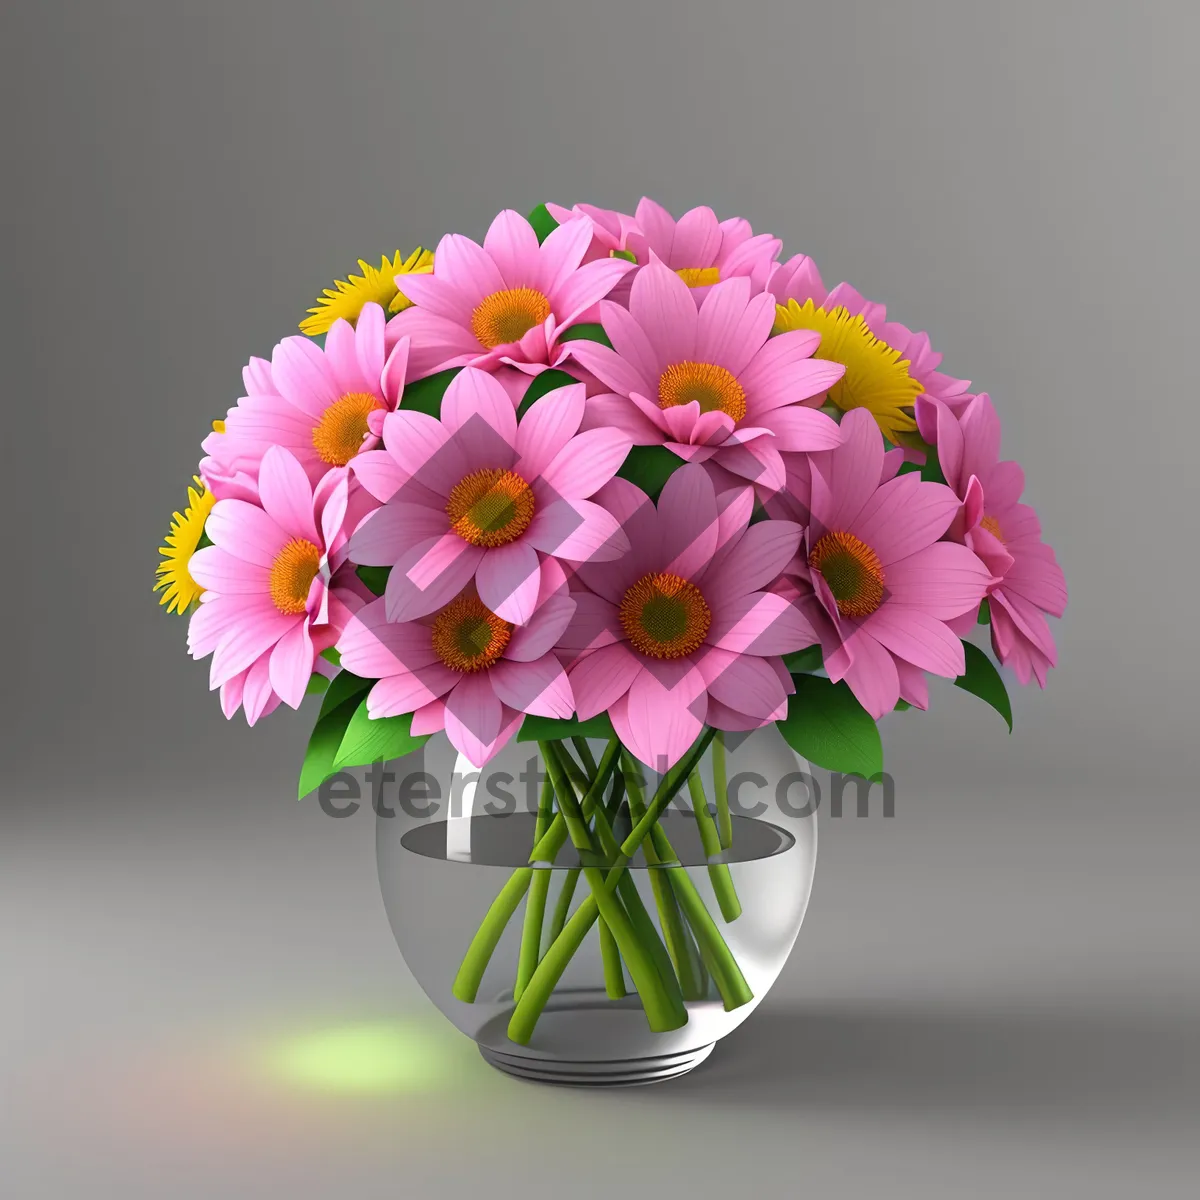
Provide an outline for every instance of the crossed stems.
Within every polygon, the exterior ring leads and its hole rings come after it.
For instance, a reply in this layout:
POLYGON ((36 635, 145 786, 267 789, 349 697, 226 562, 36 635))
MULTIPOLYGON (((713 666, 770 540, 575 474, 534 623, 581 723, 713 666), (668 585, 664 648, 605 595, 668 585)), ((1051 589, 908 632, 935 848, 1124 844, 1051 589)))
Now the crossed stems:
POLYGON ((732 842, 722 738, 709 728, 665 776, 647 804, 637 763, 612 738, 597 765, 584 738, 574 739, 578 764, 561 742, 538 743, 548 774, 541 793, 530 866, 517 869, 492 904, 476 934, 455 979, 453 995, 473 1003, 497 943, 528 892, 508 1036, 518 1044, 527 1044, 556 985, 593 925, 598 923, 606 992, 614 1000, 626 994, 624 970, 628 971, 653 1031, 672 1031, 688 1022, 684 1000, 706 997, 711 979, 728 1011, 751 1001, 753 994, 690 876, 682 866, 659 820, 686 780, 714 891, 723 919, 732 921, 742 912, 727 864, 715 860, 732 842), (569 837, 584 865, 566 870, 544 953, 540 953, 552 865, 569 837), (627 866, 640 847, 644 851, 662 936, 649 915, 627 866), (716 822, 709 811, 699 772, 700 761, 711 746, 717 802, 716 822), (580 874, 590 889, 573 914, 569 911, 580 874), (625 822, 630 830, 619 840, 616 830, 625 822))

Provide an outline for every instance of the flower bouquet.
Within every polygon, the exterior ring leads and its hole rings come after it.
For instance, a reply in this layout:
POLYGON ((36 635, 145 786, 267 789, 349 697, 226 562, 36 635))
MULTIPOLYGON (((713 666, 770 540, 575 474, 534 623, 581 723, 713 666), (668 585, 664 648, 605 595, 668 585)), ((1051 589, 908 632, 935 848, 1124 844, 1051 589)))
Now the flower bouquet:
POLYGON ((1066 608, 1064 577, 1023 494, 1022 468, 1000 458, 999 420, 989 397, 941 371, 932 345, 844 283, 828 290, 808 256, 780 260, 781 241, 699 207, 677 219, 646 198, 632 216, 583 205, 500 213, 480 245, 458 234, 335 283, 267 359, 253 358, 243 370, 244 395, 212 426, 185 513, 175 514, 156 584, 169 611, 189 614, 189 653, 211 658, 210 681, 228 718, 241 709, 249 722, 323 692, 299 781, 303 797, 346 768, 415 755, 436 735, 476 769, 519 742, 536 744, 542 773, 522 855, 461 947, 444 1006, 473 1005, 502 938, 516 946, 499 994, 506 1045, 527 1046, 593 929, 605 997, 657 1035, 685 1028, 704 1005, 746 1012, 773 976, 745 969, 730 933, 741 916, 739 830, 729 758, 761 729, 813 764, 870 779, 883 771, 877 721, 892 710, 929 706, 928 676, 947 677, 1012 718, 1002 675, 971 635, 987 625, 994 657, 1024 683, 1044 685, 1056 651, 1047 618, 1066 608), (680 806, 696 850, 687 858, 680 806))

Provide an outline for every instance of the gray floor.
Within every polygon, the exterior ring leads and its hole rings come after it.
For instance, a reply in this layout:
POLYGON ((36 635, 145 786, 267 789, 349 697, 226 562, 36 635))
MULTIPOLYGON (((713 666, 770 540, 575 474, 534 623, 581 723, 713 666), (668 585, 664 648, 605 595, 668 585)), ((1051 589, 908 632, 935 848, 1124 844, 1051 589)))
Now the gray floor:
POLYGON ((5 921, 4 1057, 7 1150, 0 1159, 0 1194, 17 1200, 90 1196, 179 1200, 250 1197, 611 1196, 614 1183, 635 1194, 917 1196, 1169 1196, 1188 1191, 1200 1174, 1195 1138, 1200 1112, 1200 976, 1194 951, 1196 826, 1183 794, 1161 790, 1136 817, 1131 792, 1060 782, 1036 790, 1009 782, 970 794, 898 792, 896 818, 825 820, 813 903, 792 960, 766 1004, 691 1077, 651 1088, 594 1094, 524 1085, 493 1073, 426 1002, 396 954, 373 881, 373 821, 364 813, 338 822, 289 801, 283 772, 244 795, 177 795, 122 821, 116 798, 27 794, 4 814, 1 893, 5 921), (349 1032, 422 1047, 402 1075, 366 1092, 323 1086, 294 1072, 304 1046, 349 1032))

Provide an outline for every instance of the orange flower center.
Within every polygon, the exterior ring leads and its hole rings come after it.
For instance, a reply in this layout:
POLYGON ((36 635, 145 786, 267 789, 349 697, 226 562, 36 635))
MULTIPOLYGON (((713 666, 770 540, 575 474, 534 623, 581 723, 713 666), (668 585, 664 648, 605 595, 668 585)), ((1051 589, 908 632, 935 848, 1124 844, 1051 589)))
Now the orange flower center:
POLYGON ((503 290, 490 294, 472 312, 472 330, 482 345, 488 349, 518 341, 532 328, 545 322, 551 311, 549 299, 539 291, 528 287, 503 290))
POLYGON ((866 617, 878 609, 883 601, 884 587, 884 573, 878 554, 853 534, 838 531, 827 533, 820 538, 810 553, 809 565, 823 576, 836 601, 839 614, 845 617, 866 617))
POLYGON ((998 519, 994 516, 990 515, 985 515, 980 522, 981 526, 996 538, 1003 543, 1004 539, 998 519))
POLYGON ((285 544, 275 558, 270 569, 269 585, 271 598, 277 609, 284 614, 293 615, 305 612, 310 587, 319 569, 321 554, 319 547, 306 539, 294 538, 285 544))
POLYGON ((672 573, 654 573, 641 578, 626 591, 619 608, 620 621, 632 646, 642 654, 660 659, 675 659, 690 653, 700 646, 711 624, 711 611, 696 585, 672 573))
POLYGON ((458 597, 438 613, 432 625, 432 646, 439 658, 449 669, 470 673, 489 668, 497 662, 509 641, 513 626, 495 615, 475 595, 467 594, 458 597))
POLYGON ((716 284, 720 279, 719 268, 713 266, 701 268, 680 268, 675 273, 691 288, 716 284))
POLYGON ((698 402, 702 413, 721 411, 730 416, 734 422, 740 421, 746 414, 745 392, 735 377, 725 368, 715 364, 686 361, 670 365, 659 378, 659 404, 662 409, 698 402))
POLYGON ((534 496, 529 484, 513 471, 497 468, 486 468, 468 475, 451 489, 446 507, 452 530, 469 543, 479 546, 494 547, 508 544, 520 536, 530 524, 534 511, 534 496))
POLYGON ((337 400, 326 409, 313 431, 312 442, 322 461, 332 466, 345 466, 359 451, 368 432, 368 414, 386 406, 372 393, 348 393, 337 400))

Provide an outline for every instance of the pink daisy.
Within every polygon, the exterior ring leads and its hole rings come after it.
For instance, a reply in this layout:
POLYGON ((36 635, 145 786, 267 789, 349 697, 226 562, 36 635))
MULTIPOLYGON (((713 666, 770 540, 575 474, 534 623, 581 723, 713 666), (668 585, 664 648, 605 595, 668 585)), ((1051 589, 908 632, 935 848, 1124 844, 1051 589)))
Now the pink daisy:
POLYGON ((389 622, 382 597, 351 617, 338 643, 342 666, 356 674, 379 680, 367 695, 368 712, 372 719, 413 713, 412 732, 418 736, 444 730, 452 744, 477 767, 481 767, 512 738, 526 713, 564 720, 574 712, 571 689, 561 663, 552 650, 575 611, 562 567, 554 559, 545 559, 540 570, 537 602, 528 623, 516 627, 489 610, 470 587, 435 613, 415 621, 389 622))
POLYGON ((209 686, 221 689, 222 708, 228 718, 242 705, 250 725, 282 701, 295 709, 301 703, 318 654, 334 644, 351 611, 363 601, 361 591, 348 580, 345 588, 330 581, 340 555, 329 551, 341 541, 351 482, 345 474, 326 477, 315 493, 301 464, 283 447, 272 447, 264 454, 259 472, 257 502, 233 498, 216 501, 205 527, 213 545, 198 550, 189 561, 189 572, 205 591, 188 628, 189 651, 197 659, 213 654, 209 686))
POLYGON ((809 330, 770 335, 776 312, 774 298, 765 292, 753 296, 749 279, 735 278, 711 287, 698 309, 685 283, 670 269, 655 262, 639 272, 633 283, 628 311, 611 301, 601 303, 601 321, 613 348, 587 340, 569 344, 574 359, 612 389, 612 394, 590 397, 586 427, 619 427, 637 444, 663 444, 689 462, 712 462, 770 492, 784 486, 785 466, 780 452, 830 449, 841 440, 835 421, 802 402, 811 399, 814 404, 843 373, 842 365, 810 358, 821 339, 809 330))
POLYGON ((719 222, 711 208, 699 207, 689 210, 677 221, 659 204, 645 197, 639 202, 634 219, 635 226, 627 235, 627 245, 643 268, 656 258, 677 274, 701 298, 712 284, 735 277, 748 277, 754 292, 762 292, 783 242, 769 234, 754 235, 750 223, 738 217, 719 222))
POLYGON ((1040 521, 1032 507, 1018 502, 1024 488, 1024 474, 1018 463, 1000 460, 1000 421, 986 392, 970 400, 957 418, 948 405, 928 397, 919 398, 915 412, 924 440, 937 444, 939 463, 947 481, 963 502, 961 535, 966 545, 987 563, 996 579, 988 592, 992 643, 1000 662, 1010 665, 1023 685, 1033 678, 1044 688, 1048 669, 1057 664, 1056 646, 1045 615, 1062 616, 1068 601, 1065 579, 1052 548, 1042 541, 1040 521))
POLYGON ((840 283, 831 290, 826 289, 815 263, 807 255, 797 255, 783 263, 775 265, 766 286, 777 302, 786 306, 792 299, 802 306, 811 300, 814 306, 830 313, 841 306, 851 316, 861 315, 867 327, 873 335, 899 353, 901 360, 907 360, 909 377, 918 382, 925 393, 938 397, 957 410, 971 398, 968 392, 970 383, 939 372, 942 355, 933 351, 928 334, 924 332, 914 333, 901 323, 886 321, 886 306, 868 300, 847 283, 840 283))
POLYGON ((517 213, 507 209, 493 220, 482 247, 462 235, 448 234, 438 243, 432 274, 403 276, 403 291, 415 305, 392 318, 387 327, 388 345, 406 337, 412 340, 408 378, 417 379, 450 367, 472 365, 487 371, 505 363, 533 376, 561 361, 566 351, 557 340, 608 292, 633 265, 622 258, 606 258, 581 265, 593 238, 593 223, 583 216, 557 227, 540 246, 531 224, 517 213))
POLYGON ((519 420, 503 387, 484 371, 466 367, 452 380, 443 397, 440 419, 403 408, 384 418, 384 450, 361 455, 354 463, 355 474, 373 495, 386 503, 355 531, 349 553, 355 563, 392 567, 385 594, 388 619, 408 621, 440 609, 473 581, 482 602, 503 620, 522 625, 530 619, 538 593, 541 559, 548 554, 572 561, 615 559, 628 548, 616 518, 590 498, 617 473, 631 447, 629 437, 617 428, 579 432, 585 409, 584 385, 576 383, 545 394, 519 420))
POLYGON ((679 760, 706 724, 729 731, 756 728, 783 717, 792 684, 780 656, 814 643, 818 636, 796 607, 765 589, 793 557, 802 537, 799 525, 768 520, 748 525, 753 507, 753 490, 745 486, 717 494, 710 476, 700 465, 685 465, 670 475, 656 507, 640 488, 616 478, 599 493, 629 534, 630 552, 616 562, 578 568, 577 612, 558 649, 572 661, 569 674, 579 717, 585 719, 607 710, 621 742, 645 764, 662 771, 679 760))
POLYGON ((254 357, 242 372, 247 393, 226 415, 224 433, 212 432, 202 444, 208 456, 201 464, 201 475, 218 497, 244 497, 269 446, 282 446, 291 452, 314 485, 330 470, 344 467, 360 452, 377 444, 382 414, 396 407, 402 394, 408 357, 408 343, 399 342, 385 355, 383 309, 377 304, 367 303, 354 326, 339 318, 327 332, 323 349, 308 337, 287 337, 276 346, 270 362, 254 357))
POLYGON ((927 672, 951 678, 965 671, 964 648, 950 623, 962 614, 975 612, 993 578, 986 564, 965 545, 940 541, 960 509, 959 497, 946 485, 924 482, 914 472, 881 481, 886 472, 882 435, 868 410, 854 408, 842 421, 844 440, 837 450, 811 455, 810 522, 795 570, 796 601, 820 635, 825 669, 833 681, 844 679, 865 709, 875 718, 893 709, 899 698, 924 709, 928 705, 927 672))
POLYGON ((584 263, 610 257, 614 251, 626 251, 629 235, 637 229, 636 218, 617 211, 604 209, 588 204, 578 204, 570 208, 548 202, 545 206, 552 217, 561 225, 569 221, 583 217, 592 221, 592 240, 582 259, 584 263))

